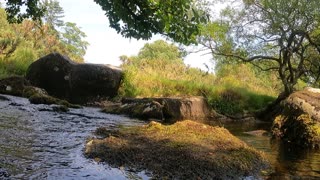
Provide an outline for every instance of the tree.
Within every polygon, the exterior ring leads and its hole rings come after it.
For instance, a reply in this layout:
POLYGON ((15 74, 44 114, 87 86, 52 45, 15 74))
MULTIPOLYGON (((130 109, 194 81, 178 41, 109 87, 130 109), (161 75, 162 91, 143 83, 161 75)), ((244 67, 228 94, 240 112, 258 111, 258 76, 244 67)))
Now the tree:
POLYGON ((7 20, 5 9, 1 8, 0 9, 0 77, 5 77, 11 75, 24 75, 29 65, 35 60, 49 53, 58 52, 68 56, 75 61, 79 62, 83 62, 83 57, 85 53, 87 42, 82 39, 86 35, 73 23, 68 23, 59 29, 61 32, 54 30, 52 26, 46 23, 39 23, 39 21, 34 21, 26 19, 19 24, 15 23, 10 24, 7 20))
POLYGON ((200 38, 201 43, 215 56, 222 56, 229 60, 239 59, 239 60, 252 63, 262 71, 272 70, 277 72, 282 82, 284 89, 284 98, 294 91, 294 87, 298 80, 302 78, 308 79, 309 81, 319 79, 313 75, 319 75, 320 71, 319 67, 320 43, 320 5, 318 0, 243 0, 243 3, 239 3, 237 7, 229 7, 223 11, 221 19, 212 23, 204 28, 206 33, 200 38))
POLYGON ((60 5, 58 1, 54 0, 44 0, 41 5, 43 10, 44 9, 45 9, 43 18, 45 23, 51 27, 53 29, 57 31, 57 28, 62 27, 64 24, 63 20, 61 18, 65 17, 64 16, 64 11, 62 7, 60 5))
POLYGON ((67 22, 66 22, 62 29, 63 29, 62 36, 62 41, 65 45, 68 50, 72 55, 71 59, 82 59, 86 52, 87 46, 90 44, 86 41, 82 39, 86 37, 86 34, 83 32, 81 30, 75 23, 67 22))
MULTIPOLYGON (((128 38, 145 39, 150 39, 152 35, 158 33, 166 36, 178 42, 186 44, 195 43, 196 37, 200 32, 200 24, 205 23, 208 19, 205 9, 201 7, 200 0, 93 0, 102 7, 109 19, 110 27, 114 28, 119 33, 128 38)), ((34 19, 39 19, 43 16, 45 11, 44 7, 39 5, 39 0, 5 0, 7 5, 6 10, 9 15, 8 18, 12 23, 16 21, 21 22, 23 18, 31 17, 34 19), (26 13, 21 13, 21 7, 26 5, 27 9, 26 13)))
POLYGON ((6 3, 6 9, 8 21, 11 23, 15 23, 16 22, 20 23, 25 19, 30 18, 33 20, 40 20, 42 16, 43 17, 45 10, 43 6, 41 6, 39 0, 4 0, 6 3), (20 10, 24 8, 25 8, 25 12, 20 10))

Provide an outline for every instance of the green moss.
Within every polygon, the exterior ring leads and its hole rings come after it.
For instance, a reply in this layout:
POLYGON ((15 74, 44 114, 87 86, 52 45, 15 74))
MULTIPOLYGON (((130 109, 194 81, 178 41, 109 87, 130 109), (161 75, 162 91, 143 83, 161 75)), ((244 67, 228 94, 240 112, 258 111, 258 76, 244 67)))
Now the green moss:
POLYGON ((24 77, 20 76, 12 76, 0 80, 0 93, 12 95, 17 96, 22 96, 24 88, 30 84, 28 82, 24 77))
POLYGON ((144 169, 152 171, 155 178, 182 179, 209 179, 216 178, 229 179, 252 175, 257 175, 262 169, 266 167, 267 162, 262 153, 249 147, 243 142, 228 132, 225 128, 213 127, 187 120, 187 121, 178 122, 172 125, 163 125, 154 121, 141 127, 130 127, 122 128, 116 131, 112 131, 101 128, 97 129, 97 133, 108 136, 104 139, 95 139, 88 142, 86 148, 86 153, 89 157, 101 159, 116 167, 123 166, 134 169, 144 169))
POLYGON ((50 96, 43 95, 37 94, 32 95, 30 98, 29 96, 29 101, 34 104, 48 104, 48 105, 52 104, 56 104, 58 101, 57 99, 50 96))
POLYGON ((320 146, 320 123, 314 120, 307 114, 302 114, 298 115, 290 114, 290 110, 286 114, 277 116, 274 121, 272 129, 272 132, 273 136, 281 139, 286 142, 303 147, 313 148, 317 148, 317 150, 320 146))
POLYGON ((81 108, 81 106, 72 104, 66 101, 67 100, 63 100, 44 94, 36 93, 29 97, 29 101, 34 104, 49 104, 47 105, 54 104, 61 105, 61 111, 62 111, 67 108, 81 108))

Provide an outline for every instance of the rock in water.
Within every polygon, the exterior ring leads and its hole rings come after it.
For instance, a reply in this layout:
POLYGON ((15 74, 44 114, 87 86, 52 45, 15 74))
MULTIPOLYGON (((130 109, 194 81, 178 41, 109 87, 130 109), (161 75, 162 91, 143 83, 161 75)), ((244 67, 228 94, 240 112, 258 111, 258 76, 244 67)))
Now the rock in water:
POLYGON ((281 139, 286 142, 303 147, 318 148, 320 147, 320 91, 313 88, 307 88, 301 91, 298 91, 290 95, 283 103, 283 109, 282 114, 276 117, 273 125, 272 132, 273 136, 281 139))
POLYGON ((146 119, 156 119, 163 120, 167 122, 174 122, 178 120, 183 120, 187 119, 196 120, 200 120, 212 117, 216 114, 209 106, 205 98, 196 96, 194 97, 172 97, 150 98, 126 98, 122 100, 122 104, 107 106, 104 108, 104 112, 108 113, 121 114, 126 114, 134 117, 146 119))
POLYGON ((119 87, 122 76, 122 70, 103 65, 85 64, 79 64, 72 61, 68 58, 57 53, 53 53, 39 59, 30 65, 27 71, 26 77, 32 85, 45 89, 49 94, 69 101, 73 103, 84 103, 95 100, 102 97, 112 97, 116 95, 119 87))
POLYGON ((27 71, 26 78, 30 81, 32 85, 45 89, 49 94, 60 98, 67 99, 70 93, 69 81, 64 78, 70 74, 72 67, 76 64, 68 58, 57 53, 52 53, 37 60, 30 65, 27 71))

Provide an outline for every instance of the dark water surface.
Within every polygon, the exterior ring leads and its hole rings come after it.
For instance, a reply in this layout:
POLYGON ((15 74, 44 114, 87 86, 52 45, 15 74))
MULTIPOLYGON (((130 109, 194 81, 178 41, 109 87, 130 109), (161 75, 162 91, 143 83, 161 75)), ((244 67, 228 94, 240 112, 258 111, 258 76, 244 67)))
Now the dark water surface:
MULTIPOLYGON (((267 156, 272 165, 271 174, 261 178, 264 179, 289 180, 293 179, 297 180, 304 179, 320 179, 320 150, 303 150, 296 147, 290 147, 283 144, 278 141, 272 139, 268 136, 254 136, 246 134, 244 132, 256 130, 265 130, 270 131, 271 124, 263 122, 245 122, 247 123, 239 122, 232 122, 223 124, 219 123, 219 126, 223 126, 229 130, 233 134, 239 138, 244 141, 249 145, 255 148, 264 152, 267 156)), ((217 123, 213 123, 207 122, 208 124, 217 125, 217 123)))
MULTIPOLYGON (((5 98, 0 98, 0 179, 112 179, 151 179, 144 172, 138 173, 131 172, 121 169, 113 168, 105 164, 96 162, 83 156, 83 151, 86 140, 94 135, 91 133, 98 127, 104 126, 113 128, 119 125, 139 125, 144 123, 142 121, 131 119, 125 117, 100 113, 98 108, 92 108, 72 109, 67 113, 51 111, 56 105, 49 106, 47 105, 31 105, 27 99, 17 97, 0 95, 10 100, 2 100, 5 98)), ((271 142, 269 137, 264 136, 260 137, 252 136, 244 134, 243 132, 259 129, 269 129, 270 124, 260 123, 251 123, 234 123, 220 124, 228 129, 235 135, 257 149, 264 151, 273 165, 270 176, 262 177, 272 179, 320 179, 320 152, 306 151, 298 151, 292 148, 287 148, 277 142, 271 142)))

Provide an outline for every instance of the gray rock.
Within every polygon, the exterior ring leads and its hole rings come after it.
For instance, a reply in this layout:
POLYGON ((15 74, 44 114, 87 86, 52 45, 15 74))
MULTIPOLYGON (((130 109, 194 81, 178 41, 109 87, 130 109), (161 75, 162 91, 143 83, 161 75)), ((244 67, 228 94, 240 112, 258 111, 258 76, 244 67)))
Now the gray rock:
POLYGON ((122 76, 122 70, 104 65, 88 64, 81 64, 73 62, 68 58, 57 53, 53 53, 39 59, 30 65, 27 71, 26 77, 30 82, 34 86, 45 89, 50 95, 63 99, 65 99, 73 103, 86 103, 89 101, 93 101, 105 97, 113 97, 117 94, 122 76))
POLYGON ((296 145, 304 147, 313 148, 320 148, 320 90, 312 88, 307 88, 304 90, 295 92, 290 95, 287 99, 282 102, 283 109, 280 115, 275 118, 272 129, 272 134, 274 137, 279 138, 285 142, 296 145))
POLYGON ((126 98, 122 100, 122 104, 106 106, 103 112, 119 114, 124 114, 135 117, 146 119, 156 119, 163 120, 167 122, 174 122, 178 120, 183 120, 187 119, 192 120, 202 120, 211 117, 216 114, 209 106, 206 100, 202 97, 184 97, 186 98, 178 97, 166 97, 162 98, 126 98))

